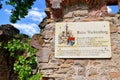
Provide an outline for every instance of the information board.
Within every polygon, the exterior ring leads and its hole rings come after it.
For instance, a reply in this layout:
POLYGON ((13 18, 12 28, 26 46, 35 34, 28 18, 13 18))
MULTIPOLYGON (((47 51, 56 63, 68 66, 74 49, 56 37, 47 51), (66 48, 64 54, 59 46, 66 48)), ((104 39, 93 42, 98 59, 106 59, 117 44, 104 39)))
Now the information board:
POLYGON ((110 32, 110 27, 109 22, 105 21, 96 21, 92 22, 66 22, 56 23, 55 28, 55 57, 58 58, 111 58, 111 49, 110 32))

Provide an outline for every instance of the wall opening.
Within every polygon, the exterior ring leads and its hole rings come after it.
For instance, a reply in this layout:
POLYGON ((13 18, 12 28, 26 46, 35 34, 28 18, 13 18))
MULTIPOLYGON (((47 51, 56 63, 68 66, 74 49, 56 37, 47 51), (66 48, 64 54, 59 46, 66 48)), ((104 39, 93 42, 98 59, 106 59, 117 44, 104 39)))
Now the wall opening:
POLYGON ((108 12, 111 13, 118 13, 119 12, 118 7, 118 5, 114 5, 110 6, 107 6, 108 12))

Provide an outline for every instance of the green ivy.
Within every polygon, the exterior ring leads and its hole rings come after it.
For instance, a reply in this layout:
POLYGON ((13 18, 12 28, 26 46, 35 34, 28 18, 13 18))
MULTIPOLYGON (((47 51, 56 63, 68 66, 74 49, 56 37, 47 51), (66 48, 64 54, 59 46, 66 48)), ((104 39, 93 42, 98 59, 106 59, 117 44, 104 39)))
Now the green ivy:
POLYGON ((42 76, 41 74, 37 74, 35 75, 34 75, 30 78, 27 80, 36 80, 40 79, 41 80, 42 79, 41 75, 42 76))
MULTIPOLYGON (((16 23, 18 19, 19 21, 21 17, 22 18, 26 18, 25 17, 28 13, 29 9, 33 8, 32 7, 32 6, 36 0, 8 0, 4 2, 6 2, 6 4, 7 4, 11 6, 12 6, 12 10, 11 13, 12 13, 10 17, 10 21, 13 23, 16 23)), ((1 3, 1 5, 2 5, 2 4, 1 3)))
POLYGON ((37 50, 37 49, 32 48, 29 44, 30 39, 28 39, 28 43, 24 43, 21 41, 17 39, 13 39, 13 40, 8 42, 6 46, 4 48, 8 50, 9 50, 10 54, 10 56, 15 58, 16 62, 15 60, 14 66, 14 70, 16 74, 17 72, 19 80, 40 80, 41 74, 40 73, 35 75, 33 74, 32 73, 32 69, 36 67, 36 61, 35 54, 37 50), (22 53, 24 54, 21 54, 22 53))

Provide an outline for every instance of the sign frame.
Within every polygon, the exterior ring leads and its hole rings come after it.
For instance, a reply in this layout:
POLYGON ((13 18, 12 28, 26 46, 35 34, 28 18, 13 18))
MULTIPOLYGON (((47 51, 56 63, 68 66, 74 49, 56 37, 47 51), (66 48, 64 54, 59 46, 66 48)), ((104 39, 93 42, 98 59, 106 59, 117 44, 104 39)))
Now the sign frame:
POLYGON ((111 58, 112 54, 111 49, 110 30, 110 26, 108 21, 94 21, 89 22, 64 22, 56 23, 55 26, 55 57, 58 58, 111 58))

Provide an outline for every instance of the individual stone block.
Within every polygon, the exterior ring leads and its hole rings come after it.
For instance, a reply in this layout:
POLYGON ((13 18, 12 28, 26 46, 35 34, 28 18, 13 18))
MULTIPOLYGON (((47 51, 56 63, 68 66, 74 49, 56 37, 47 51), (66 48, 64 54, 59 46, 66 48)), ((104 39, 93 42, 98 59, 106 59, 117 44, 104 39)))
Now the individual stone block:
POLYGON ((54 70, 52 69, 44 69, 46 70, 41 70, 42 73, 48 75, 52 75, 54 72, 54 70))
POLYGON ((39 34, 35 34, 32 38, 30 42, 30 45, 33 47, 37 49, 41 49, 42 43, 43 45, 43 40, 39 34))
POLYGON ((67 68, 71 67, 71 64, 63 64, 59 67, 63 68, 67 68))
POLYGON ((111 72, 109 73, 110 77, 110 78, 114 79, 112 78, 120 78, 120 72, 111 72))
POLYGON ((51 49, 49 48, 43 47, 45 48, 40 49, 36 54, 38 62, 48 62, 49 60, 51 49))
POLYGON ((88 10, 77 10, 73 12, 73 15, 76 17, 80 16, 84 16, 88 14, 88 10))
POLYGON ((66 18, 72 18, 73 16, 73 12, 68 12, 70 13, 65 14, 63 18, 65 19, 66 18))
POLYGON ((49 63, 42 63, 40 64, 39 65, 39 66, 41 70, 50 69, 58 69, 60 67, 58 65, 49 63))
POLYGON ((111 21, 110 24, 110 32, 113 33, 117 32, 118 29, 117 28, 111 21))

